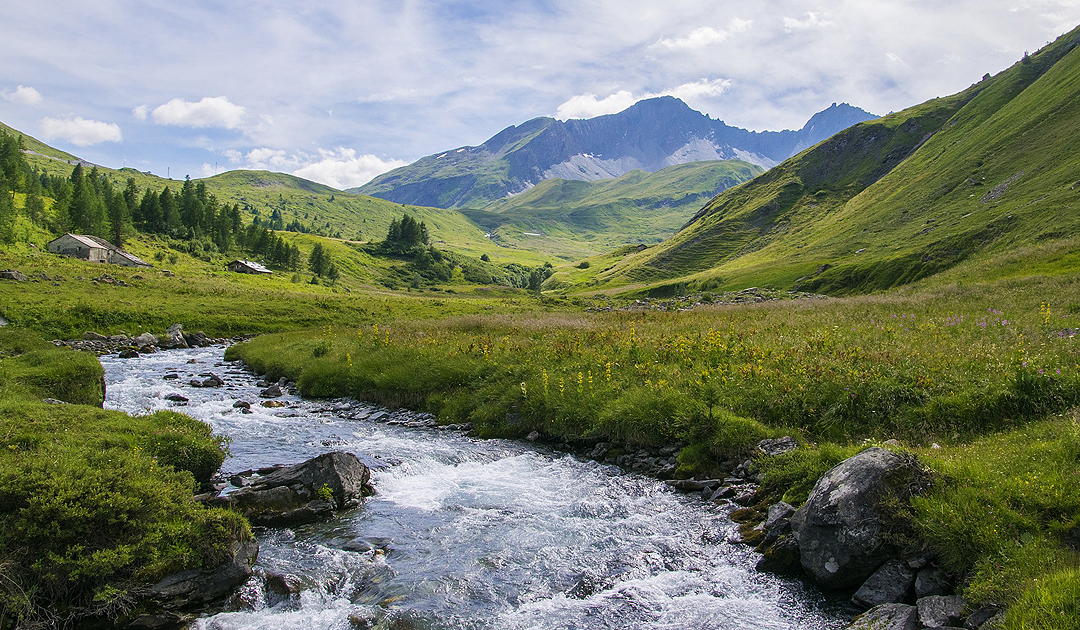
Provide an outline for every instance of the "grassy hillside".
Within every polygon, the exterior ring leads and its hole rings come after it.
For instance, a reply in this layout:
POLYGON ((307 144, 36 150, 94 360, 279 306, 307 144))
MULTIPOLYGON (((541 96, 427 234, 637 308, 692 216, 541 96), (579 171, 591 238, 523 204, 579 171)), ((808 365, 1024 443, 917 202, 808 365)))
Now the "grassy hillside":
MULTIPOLYGON (((407 213, 426 224, 436 246, 478 257, 485 253, 495 261, 535 265, 543 263, 546 256, 535 252, 520 251, 498 246, 485 236, 483 230, 458 211, 405 205, 342 191, 288 174, 263 171, 232 171, 201 180, 222 203, 241 205, 246 222, 256 215, 267 221, 277 209, 286 225, 295 219, 309 228, 324 234, 340 234, 344 239, 379 240, 385 236, 391 221, 407 213)), ((78 158, 53 148, 28 135, 0 124, 0 131, 23 138, 27 162, 41 171, 67 177, 78 158)), ((160 190, 167 186, 176 194, 184 182, 159 177, 130 168, 114 169, 98 166, 99 172, 107 174, 121 188, 128 178, 133 178, 140 190, 160 190)))
MULTIPOLYGON (((938 99, 851 128, 789 160, 748 183, 720 194, 683 230, 659 246, 629 256, 590 279, 609 289, 666 289, 768 285, 839 294, 883 289, 925 278, 967 261, 971 264, 1021 248, 1049 252, 1045 245, 1080 234, 1080 215, 1073 210, 1080 204, 1080 160, 1073 142, 1080 120, 1080 32, 1077 28, 1035 54, 953 96, 938 99)), ((1057 270, 1068 270, 1058 255, 1057 270)))
POLYGON ((548 179, 518 195, 497 201, 481 210, 462 210, 464 214, 492 234, 493 240, 503 246, 549 253, 563 258, 576 259, 590 256, 628 244, 655 243, 671 235, 718 192, 743 182, 762 172, 760 167, 744 162, 732 160, 696 162, 673 166, 654 173, 635 171, 615 179, 592 182, 548 179))

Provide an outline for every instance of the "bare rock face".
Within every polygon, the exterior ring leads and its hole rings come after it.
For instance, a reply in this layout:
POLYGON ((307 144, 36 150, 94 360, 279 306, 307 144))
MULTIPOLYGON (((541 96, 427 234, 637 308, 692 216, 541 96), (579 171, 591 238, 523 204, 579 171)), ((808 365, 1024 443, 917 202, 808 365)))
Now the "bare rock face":
POLYGON ((343 452, 330 452, 293 466, 281 468, 253 481, 250 485, 236 492, 212 499, 211 504, 231 507, 241 512, 253 525, 288 526, 312 521, 328 516, 334 511, 358 506, 362 498, 373 493, 370 483, 370 471, 354 454, 343 452))
POLYGON ((888 492, 903 497, 910 496, 917 467, 912 459, 881 448, 870 448, 840 463, 818 481, 807 500, 791 518, 793 534, 799 543, 801 562, 804 569, 821 587, 838 589, 858 587, 890 557, 886 547, 879 502, 888 492))

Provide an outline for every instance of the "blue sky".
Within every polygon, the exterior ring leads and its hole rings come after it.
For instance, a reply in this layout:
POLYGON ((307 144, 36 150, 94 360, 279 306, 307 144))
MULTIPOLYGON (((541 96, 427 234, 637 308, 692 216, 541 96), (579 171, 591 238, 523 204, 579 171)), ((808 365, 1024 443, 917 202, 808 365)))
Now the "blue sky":
POLYGON ((645 97, 670 93, 727 124, 760 130, 800 127, 811 115, 835 102, 849 102, 879 115, 962 89, 988 72, 996 73, 1080 23, 1080 0, 934 0, 706 2, 699 0, 520 0, 497 2, 323 0, 314 4, 279 0, 204 2, 97 0, 92 2, 7 0, 0 9, 0 121, 91 161, 115 168, 129 166, 176 178, 205 176, 235 168, 260 168, 293 173, 341 188, 356 186, 389 169, 442 150, 478 144, 505 127, 539 116, 586 117, 618 111, 645 97))

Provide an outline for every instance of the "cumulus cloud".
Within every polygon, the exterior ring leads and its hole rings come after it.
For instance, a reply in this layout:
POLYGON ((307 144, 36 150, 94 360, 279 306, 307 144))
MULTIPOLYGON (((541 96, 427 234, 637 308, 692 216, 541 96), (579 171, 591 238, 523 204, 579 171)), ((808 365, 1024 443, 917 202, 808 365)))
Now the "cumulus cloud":
POLYGON ((43 99, 42 95, 34 88, 29 86, 18 85, 14 91, 3 94, 4 98, 11 102, 22 105, 35 105, 41 102, 43 99))
MULTIPOLYGON (((222 153, 232 163, 252 170, 269 170, 285 172, 342 190, 363 185, 378 175, 407 164, 404 160, 392 159, 385 160, 371 154, 358 154, 355 149, 340 147, 330 150, 319 148, 317 154, 302 152, 291 152, 281 149, 262 147, 250 150, 246 154, 233 149, 227 150, 222 153)), ((208 167, 204 165, 204 174, 208 167)))
POLYGON ((751 26, 752 21, 735 18, 729 24, 726 30, 722 30, 707 26, 698 28, 683 37, 671 38, 663 38, 657 41, 652 47, 656 48, 679 49, 696 49, 724 42, 731 34, 746 30, 751 26))
POLYGON ((711 79, 703 78, 694 82, 690 82, 659 92, 652 93, 648 92, 635 97, 631 91, 622 90, 603 98, 591 93, 576 95, 559 106, 554 116, 561 120, 576 118, 587 118, 619 112, 641 100, 663 96, 673 96, 693 106, 695 101, 716 97, 722 94, 730 88, 732 82, 726 79, 711 79))
POLYGON ((84 119, 80 117, 70 117, 54 118, 48 117, 40 120, 39 124, 41 129, 42 136, 47 140, 66 140, 77 146, 84 147, 103 142, 122 142, 122 135, 120 127, 116 124, 84 119))
POLYGON ((139 120, 145 120, 148 118, 149 110, 148 106, 144 105, 140 105, 132 109, 133 116, 139 120))
POLYGON ((818 13, 808 11, 805 14, 806 18, 802 20, 790 17, 783 17, 784 30, 787 32, 792 32, 800 30, 807 30, 828 27, 832 22, 821 19, 818 13))
POLYGON ((638 99, 629 91, 623 90, 603 98, 591 93, 577 95, 572 97, 557 108, 555 117, 562 120, 574 118, 590 118, 606 114, 619 112, 634 104, 638 99))
POLYGON ((372 154, 358 155, 354 149, 339 147, 331 151, 320 149, 320 160, 293 171, 294 175, 318 182, 340 189, 345 189, 363 185, 378 175, 407 164, 405 161, 396 159, 384 160, 372 154))
MULTIPOLYGON (((151 114, 155 122, 159 124, 200 128, 212 127, 232 129, 237 129, 242 126, 246 115, 246 109, 242 106, 231 103, 226 96, 206 97, 197 102, 186 101, 180 98, 175 98, 155 108, 151 114)), ((140 108, 136 108, 135 114, 138 118, 140 108)))

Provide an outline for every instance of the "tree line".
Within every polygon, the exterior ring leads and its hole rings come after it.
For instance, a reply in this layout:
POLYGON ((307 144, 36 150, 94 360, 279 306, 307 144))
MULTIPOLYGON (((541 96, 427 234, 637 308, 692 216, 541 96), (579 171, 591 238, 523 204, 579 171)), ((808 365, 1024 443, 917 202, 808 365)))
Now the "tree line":
POLYGON ((25 194, 24 213, 31 222, 54 233, 70 232, 97 236, 122 247, 135 232, 154 234, 188 242, 191 252, 211 250, 225 254, 236 251, 260 255, 270 264, 293 271, 302 269, 304 262, 298 246, 289 244, 258 218, 245 227, 239 205, 220 203, 203 182, 186 179, 176 192, 168 185, 158 190, 148 188, 140 190, 134 178, 128 178, 123 187, 116 186, 110 177, 93 166, 88 169, 78 162, 67 177, 37 171, 24 159, 22 138, 0 133, 0 189, 4 194, 0 194, 0 242, 10 242, 14 239, 15 193, 25 194), (43 197, 52 197, 52 212, 46 213, 43 197))

